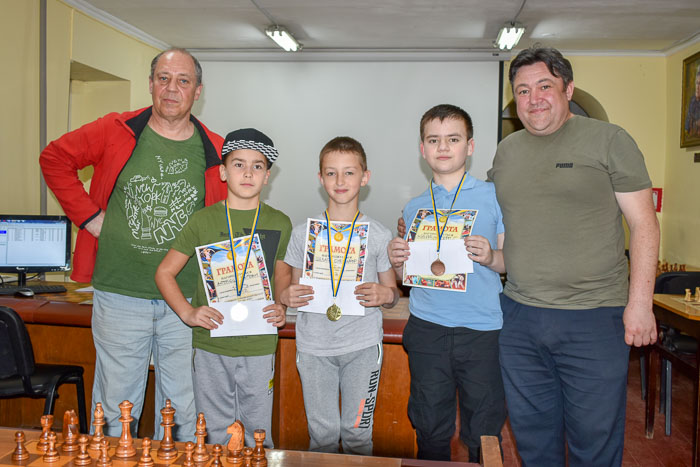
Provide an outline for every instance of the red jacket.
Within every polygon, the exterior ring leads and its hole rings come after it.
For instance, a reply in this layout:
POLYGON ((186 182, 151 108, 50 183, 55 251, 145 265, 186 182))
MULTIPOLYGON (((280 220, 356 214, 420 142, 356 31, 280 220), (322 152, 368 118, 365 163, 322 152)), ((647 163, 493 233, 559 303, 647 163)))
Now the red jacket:
MULTIPOLYGON (((132 154, 138 139, 151 117, 152 107, 124 113, 111 113, 62 136, 48 145, 40 155, 40 165, 46 182, 58 200, 67 216, 80 227, 75 246, 72 279, 79 282, 91 282, 98 245, 97 239, 84 229, 85 225, 102 211, 106 210, 109 199, 119 175, 132 154), (88 194, 78 176, 78 170, 91 165, 94 169, 88 194)), ((221 162, 220 155, 224 139, 209 130, 191 115, 191 120, 201 135, 206 159, 205 180, 205 205, 211 205, 225 198, 227 190, 225 183, 220 180, 218 166, 221 162)))

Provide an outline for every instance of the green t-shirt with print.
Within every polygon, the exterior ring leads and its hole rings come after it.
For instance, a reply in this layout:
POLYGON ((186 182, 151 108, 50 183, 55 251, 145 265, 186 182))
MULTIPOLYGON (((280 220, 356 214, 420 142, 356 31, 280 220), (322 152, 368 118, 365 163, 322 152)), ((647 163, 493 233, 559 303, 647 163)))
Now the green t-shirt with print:
MULTIPOLYGON (((220 202, 196 212, 170 247, 186 255, 191 255, 193 260, 196 247, 230 239, 229 235, 224 204, 220 202)), ((193 327, 193 347, 217 354, 234 357, 268 355, 275 352, 277 343, 277 335, 263 335, 220 337, 210 337, 210 331, 201 327, 193 327)), ((261 202, 261 208, 256 231, 260 239, 269 277, 274 278, 275 261, 283 261, 291 233, 292 226, 289 218, 283 213, 261 202)), ((250 235, 256 210, 239 210, 229 209, 233 238, 250 235)), ((196 307, 207 305, 207 301, 201 274, 196 280, 196 289, 191 304, 196 307)), ((274 279, 270 284, 274 295, 274 279)))
MULTIPOLYGON (((95 268, 92 282, 97 289, 129 296, 150 299, 162 298, 154 280, 157 267, 169 249, 171 243, 186 224, 193 213, 204 206, 206 164, 201 136, 197 130, 188 140, 178 141, 165 138, 146 126, 140 137, 132 155, 120 174, 109 200, 100 236, 95 268)), ((192 297, 194 280, 197 276, 197 260, 189 262, 176 278, 185 296, 192 297)))

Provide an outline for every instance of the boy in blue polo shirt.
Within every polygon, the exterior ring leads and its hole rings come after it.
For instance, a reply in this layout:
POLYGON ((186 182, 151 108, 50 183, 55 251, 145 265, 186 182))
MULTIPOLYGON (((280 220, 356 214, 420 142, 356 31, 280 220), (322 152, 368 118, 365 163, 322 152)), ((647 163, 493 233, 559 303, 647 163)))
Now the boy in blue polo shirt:
MULTIPOLYGON (((408 202, 403 211, 404 225, 410 225, 419 209, 452 209, 469 209, 478 211, 471 233, 465 240, 465 253, 474 263, 473 273, 467 274, 467 292, 414 287, 411 291, 409 305, 411 313, 403 334, 403 343, 408 354, 411 379, 408 413, 417 435, 418 459, 451 460, 450 440, 455 430, 456 408, 455 392, 457 391, 460 408, 460 439, 468 446, 470 462, 479 462, 480 435, 499 436, 506 417, 504 393, 499 364, 498 337, 502 322, 499 295, 502 289, 499 273, 505 272, 502 251, 504 228, 493 185, 471 177, 466 171, 466 160, 474 151, 473 128, 470 116, 461 108, 450 105, 438 105, 425 112, 420 123, 421 153, 432 170, 431 188, 408 202)), ((390 242, 389 255, 392 265, 399 276, 410 253, 407 241, 399 236, 390 242)), ((433 264, 433 274, 444 274, 445 266, 438 258, 433 264)))

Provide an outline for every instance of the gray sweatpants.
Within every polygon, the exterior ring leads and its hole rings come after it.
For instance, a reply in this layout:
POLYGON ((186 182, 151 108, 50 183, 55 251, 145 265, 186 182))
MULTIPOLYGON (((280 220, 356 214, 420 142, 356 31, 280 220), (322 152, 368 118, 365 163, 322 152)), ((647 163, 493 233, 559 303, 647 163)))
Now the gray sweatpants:
POLYGON ((225 446, 230 436, 226 431, 227 427, 235 421, 240 420, 245 428, 245 446, 255 447, 253 434, 256 429, 266 430, 265 448, 273 448, 271 425, 273 399, 274 355, 242 357, 229 357, 208 352, 201 349, 194 349, 193 379, 196 411, 204 413, 207 424, 207 443, 219 443, 225 446))
POLYGON ((297 352, 297 366, 301 379, 310 440, 309 450, 333 453, 338 452, 338 440, 342 441, 343 453, 348 454, 372 455, 372 443, 373 417, 383 357, 381 343, 361 350, 337 356, 320 357, 301 352, 297 352), (339 412, 339 394, 342 398, 342 408, 339 412))

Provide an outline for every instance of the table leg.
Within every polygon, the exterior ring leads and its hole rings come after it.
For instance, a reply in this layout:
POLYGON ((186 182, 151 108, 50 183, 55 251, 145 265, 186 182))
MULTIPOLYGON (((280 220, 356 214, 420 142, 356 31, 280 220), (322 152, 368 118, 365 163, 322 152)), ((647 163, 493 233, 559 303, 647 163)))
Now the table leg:
POLYGON ((700 458, 700 442, 699 444, 700 428, 697 423, 700 419, 700 353, 700 346, 696 352, 696 362, 698 362, 698 367, 695 375, 696 379, 694 387, 695 397, 694 425, 693 442, 693 461, 692 466, 697 467, 698 466, 698 462, 700 458))
POLYGON ((645 407, 646 411, 645 421, 646 437, 650 440, 654 435, 654 424, 657 382, 659 371, 659 357, 658 353, 655 349, 654 345, 648 345, 644 347, 646 371, 646 380, 647 394, 645 407))

